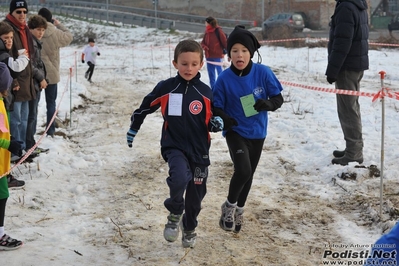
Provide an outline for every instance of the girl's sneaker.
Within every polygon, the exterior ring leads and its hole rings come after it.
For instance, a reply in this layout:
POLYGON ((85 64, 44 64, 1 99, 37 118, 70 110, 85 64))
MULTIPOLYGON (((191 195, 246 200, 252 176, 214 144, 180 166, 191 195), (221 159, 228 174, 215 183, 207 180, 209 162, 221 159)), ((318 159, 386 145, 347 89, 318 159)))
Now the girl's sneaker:
POLYGON ((23 244, 23 242, 12 238, 9 236, 5 234, 0 238, 0 250, 5 251, 14 250, 20 248, 23 244))
POLYGON ((234 218, 235 224, 234 233, 239 233, 241 229, 241 227, 243 223, 243 217, 244 209, 239 207, 237 207, 235 211, 234 218))
POLYGON ((224 230, 227 231, 233 231, 234 227, 234 215, 236 208, 236 202, 235 204, 231 204, 227 201, 221 205, 221 216, 219 222, 220 227, 224 230))

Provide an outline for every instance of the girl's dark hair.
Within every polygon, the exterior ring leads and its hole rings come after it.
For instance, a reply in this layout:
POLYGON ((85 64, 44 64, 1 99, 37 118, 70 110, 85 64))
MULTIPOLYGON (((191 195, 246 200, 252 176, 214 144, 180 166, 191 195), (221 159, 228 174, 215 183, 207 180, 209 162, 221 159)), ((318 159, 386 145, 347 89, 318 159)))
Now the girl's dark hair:
POLYGON ((14 32, 13 28, 6 22, 2 22, 4 21, 0 22, 0 35, 7 34, 11 32, 14 32))
POLYGON ((204 54, 201 45, 196 41, 192 39, 188 39, 186 40, 180 41, 176 47, 175 46, 174 55, 174 61, 177 62, 178 58, 178 57, 181 53, 188 52, 197 52, 200 54, 201 62, 203 61, 204 54))

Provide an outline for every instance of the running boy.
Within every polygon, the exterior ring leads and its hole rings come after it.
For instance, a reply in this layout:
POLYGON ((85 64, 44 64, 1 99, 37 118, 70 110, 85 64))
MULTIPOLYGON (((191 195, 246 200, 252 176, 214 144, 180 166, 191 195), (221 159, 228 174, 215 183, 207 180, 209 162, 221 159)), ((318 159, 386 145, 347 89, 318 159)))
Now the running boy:
POLYGON ((96 57, 101 55, 98 47, 95 44, 95 42, 93 38, 89 38, 88 40, 89 44, 85 46, 84 50, 83 48, 81 59, 82 59, 82 63, 85 63, 85 59, 86 60, 89 67, 87 71, 85 73, 85 77, 91 84, 92 82, 91 78, 93 74, 96 62, 96 57))
POLYGON ((254 35, 242 26, 236 26, 228 38, 227 45, 228 56, 231 60, 231 66, 220 74, 214 88, 214 97, 215 115, 219 115, 223 118, 225 127, 223 133, 226 139, 232 161, 234 165, 234 172, 230 184, 227 199, 222 205, 221 209, 222 213, 219 223, 221 228, 227 231, 233 231, 237 233, 242 229, 244 206, 252 184, 253 176, 260 158, 267 132, 268 118, 268 111, 274 111, 281 107, 283 100, 281 93, 283 89, 280 83, 269 67, 261 64, 253 64, 252 59, 254 54, 261 46, 254 35))
POLYGON ((197 218, 201 209, 201 203, 206 193, 206 184, 208 175, 210 140, 209 131, 214 132, 222 130, 224 121, 219 117, 212 117, 212 106, 213 96, 210 87, 201 81, 199 71, 203 65, 203 51, 199 43, 193 40, 183 40, 175 47, 173 65, 178 71, 177 76, 159 82, 152 91, 143 100, 139 108, 134 111, 131 117, 130 129, 127 133, 127 145, 132 148, 132 143, 146 116, 154 112, 160 107, 164 121, 162 128, 161 147, 161 154, 169 166, 169 175, 166 180, 169 187, 170 197, 164 201, 164 205, 169 212, 164 230, 164 238, 171 243, 177 240, 179 232, 179 225, 182 229, 182 244, 184 248, 194 247, 196 239, 195 229, 198 223, 197 218))
POLYGON ((3 175, 10 171, 10 152, 17 155, 21 156, 22 154, 23 143, 16 140, 10 140, 10 132, 7 114, 3 101, 3 97, 7 96, 8 90, 11 85, 12 81, 8 68, 4 63, 0 62, 0 250, 12 250, 21 247, 23 243, 21 241, 11 238, 9 235, 5 234, 4 224, 5 216, 6 203, 9 196, 7 177, 3 175))

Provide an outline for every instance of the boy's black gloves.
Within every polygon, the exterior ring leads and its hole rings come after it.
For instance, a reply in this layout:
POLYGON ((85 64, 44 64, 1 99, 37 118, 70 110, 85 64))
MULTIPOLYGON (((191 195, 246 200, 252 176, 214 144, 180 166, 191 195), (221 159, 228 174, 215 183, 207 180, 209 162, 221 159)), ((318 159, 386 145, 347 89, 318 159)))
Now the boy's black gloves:
POLYGON ((273 103, 269 100, 262 99, 258 99, 254 105, 253 106, 255 110, 259 112, 262 111, 271 111, 275 108, 274 107, 273 103))
POLYGON ((100 56, 100 53, 98 51, 97 55, 100 56))
POLYGON ((224 123, 223 130, 229 130, 231 127, 236 126, 238 125, 237 121, 233 118, 226 114, 222 109, 215 107, 213 111, 213 115, 216 116, 218 116, 222 118, 224 123))
POLYGON ((274 111, 281 107, 284 101, 283 97, 280 92, 280 94, 273 96, 268 99, 258 99, 254 105, 253 106, 255 110, 259 112, 262 111, 274 111))
POLYGON ((85 63, 85 60, 82 59, 82 63, 85 63))
POLYGON ((23 142, 21 141, 15 140, 11 140, 8 149, 11 153, 20 157, 22 156, 23 148, 23 142))
POLYGON ((224 122, 224 128, 223 128, 224 130, 228 130, 234 126, 238 126, 238 123, 234 118, 230 117, 225 117, 227 118, 223 120, 224 122))

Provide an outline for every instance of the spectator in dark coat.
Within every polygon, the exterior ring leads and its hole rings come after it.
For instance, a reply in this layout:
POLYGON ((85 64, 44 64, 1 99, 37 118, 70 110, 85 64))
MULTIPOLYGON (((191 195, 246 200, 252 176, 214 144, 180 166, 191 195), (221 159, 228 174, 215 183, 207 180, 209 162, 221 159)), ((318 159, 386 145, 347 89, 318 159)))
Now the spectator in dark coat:
MULTIPOLYGON (((45 66, 41 58, 42 43, 41 40, 47 28, 47 23, 46 19, 39 15, 34 15, 29 18, 28 25, 33 37, 35 50, 32 59, 34 84, 36 92, 36 99, 31 100, 29 103, 29 112, 27 133, 26 140, 26 149, 28 150, 35 146, 36 142, 34 137, 36 133, 38 110, 38 105, 40 100, 41 90, 46 88, 48 84, 46 80, 46 71, 45 66)), ((47 150, 42 148, 36 147, 32 154, 35 156, 47 150)))
MULTIPOLYGON (((368 43, 369 31, 367 5, 366 0, 337 0, 335 11, 331 18, 328 48, 328 63, 326 72, 327 80, 330 84, 335 83, 335 89, 351 90, 356 92, 360 91, 360 82, 363 76, 364 70, 369 69, 368 48, 368 43)), ((360 108, 357 96, 337 94, 337 111, 346 144, 345 150, 335 150, 333 154, 335 158, 331 161, 334 164, 346 165, 351 162, 363 163, 363 150, 362 127, 360 108)))

